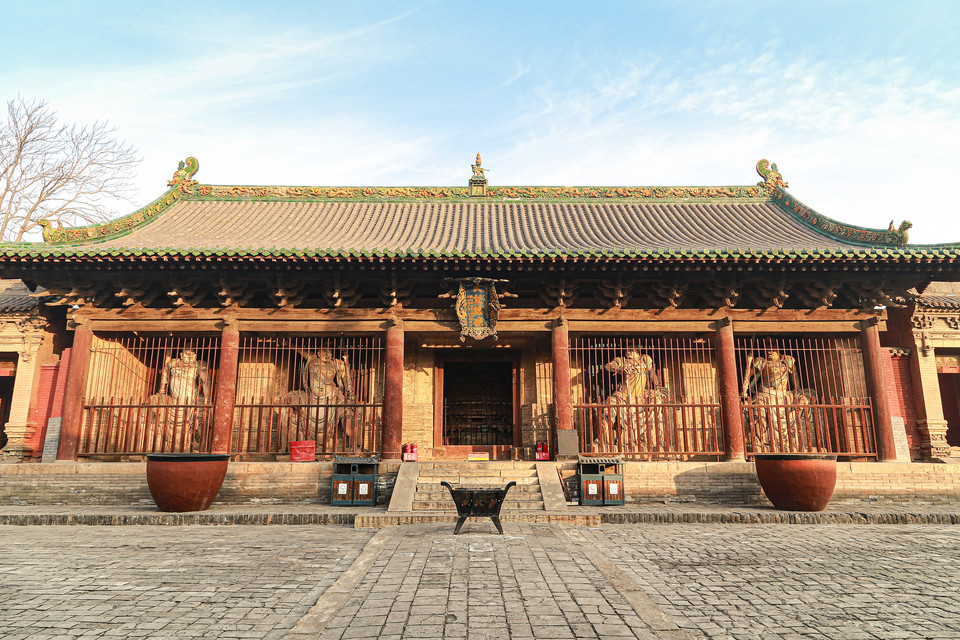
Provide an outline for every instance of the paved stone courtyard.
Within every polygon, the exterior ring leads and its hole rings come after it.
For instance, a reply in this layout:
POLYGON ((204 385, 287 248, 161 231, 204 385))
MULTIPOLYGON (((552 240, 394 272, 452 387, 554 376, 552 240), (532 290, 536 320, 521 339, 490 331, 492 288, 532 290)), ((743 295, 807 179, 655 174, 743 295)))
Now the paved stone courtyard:
POLYGON ((488 522, 470 521, 456 538, 450 525, 424 525, 372 531, 335 526, 80 526, 0 527, 0 637, 10 640, 93 638, 261 638, 281 640, 372 638, 666 638, 848 639, 960 638, 960 546, 957 527, 933 525, 607 525, 598 528, 510 523, 499 537, 488 522))

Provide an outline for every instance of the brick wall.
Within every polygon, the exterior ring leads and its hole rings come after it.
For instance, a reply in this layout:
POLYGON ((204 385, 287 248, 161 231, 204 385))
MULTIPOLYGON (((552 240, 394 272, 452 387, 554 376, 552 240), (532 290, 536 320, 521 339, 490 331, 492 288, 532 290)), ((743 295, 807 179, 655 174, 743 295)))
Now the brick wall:
POLYGON ((434 355, 432 350, 419 347, 416 343, 408 342, 405 345, 403 379, 404 383, 402 439, 402 443, 417 443, 419 459, 431 459, 434 442, 434 355))
MULTIPOLYGON (((761 491, 752 462, 629 462, 624 465, 625 490, 628 503, 653 500, 714 503, 733 505, 769 505, 761 491)), ((833 500, 872 500, 879 499, 898 500, 905 499, 944 502, 960 502, 960 465, 907 463, 845 462, 837 464, 838 476, 833 500)), ((575 484, 576 464, 560 463, 561 472, 569 491, 575 484)))
MULTIPOLYGON (((0 465, 0 505, 125 505, 152 504, 146 481, 146 463, 80 463, 69 463, 0 465)), ((329 503, 332 466, 331 462, 301 463, 240 463, 231 463, 215 504, 266 504, 329 503)), ((378 503, 388 503, 400 463, 383 463, 378 480, 378 503)))
POLYGON ((909 356, 891 353, 887 350, 883 350, 885 357, 883 358, 884 376, 892 392, 888 395, 892 415, 902 417, 904 421, 911 459, 917 459, 921 457, 920 447, 922 438, 917 422, 917 401, 911 376, 909 356))
MULTIPOLYGON (((145 481, 145 463, 0 464, 0 505, 123 505, 152 504, 145 481)), ((631 462, 625 464, 625 488, 628 501, 685 501, 734 505, 768 504, 760 489, 752 462, 631 462)), ((838 462, 838 477, 834 500, 903 499, 943 502, 960 502, 960 465, 909 463, 838 462)), ((273 504, 328 503, 333 464, 327 462, 311 463, 232 463, 215 504, 273 504)), ((378 504, 387 504, 400 463, 386 463, 381 465, 378 504)), ((569 489, 575 488, 575 462, 557 463, 569 489)))

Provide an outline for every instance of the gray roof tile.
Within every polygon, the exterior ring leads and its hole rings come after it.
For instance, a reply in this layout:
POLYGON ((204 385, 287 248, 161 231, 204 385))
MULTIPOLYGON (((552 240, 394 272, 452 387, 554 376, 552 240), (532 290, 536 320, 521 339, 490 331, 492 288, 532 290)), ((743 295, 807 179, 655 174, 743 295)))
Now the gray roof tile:
POLYGON ((841 249, 853 246, 820 233, 770 202, 677 203, 580 201, 576 202, 474 202, 412 201, 404 202, 216 200, 183 200, 149 223, 136 228, 124 235, 96 245, 103 248, 243 248, 310 249, 325 248, 398 251, 409 249, 470 253, 520 252, 527 255, 547 251, 595 250, 618 251, 668 250, 777 249, 841 249))

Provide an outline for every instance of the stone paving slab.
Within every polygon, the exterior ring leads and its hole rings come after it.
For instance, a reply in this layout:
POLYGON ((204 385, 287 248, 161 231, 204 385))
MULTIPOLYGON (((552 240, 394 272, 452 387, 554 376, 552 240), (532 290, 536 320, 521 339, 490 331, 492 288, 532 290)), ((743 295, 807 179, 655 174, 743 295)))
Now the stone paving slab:
POLYGON ((75 638, 261 638, 272 640, 384 638, 546 639, 551 638, 632 638, 746 640, 960 638, 960 552, 955 528, 946 526, 608 525, 593 528, 506 523, 504 536, 496 535, 490 522, 468 522, 460 536, 453 536, 451 525, 425 525, 370 531, 335 526, 213 527, 0 527, 0 636, 6 640, 71 640, 75 638))
POLYGON ((40 640, 46 638, 112 637, 179 638, 268 638, 277 629, 291 628, 354 560, 372 534, 344 527, 231 528, 228 535, 221 529, 185 526, 172 528, 144 527, 0 527, 0 547, 6 551, 0 559, 0 636, 6 640, 40 640))
MULTIPOLYGON (((563 529, 558 526, 519 524, 502 536, 490 534, 491 527, 470 523, 458 537, 447 527, 428 525, 408 527, 388 533, 382 551, 339 612, 327 622, 320 637, 331 640, 373 638, 514 638, 521 639, 584 638, 694 638, 661 613, 654 624, 641 617, 623 592, 587 556, 583 555, 563 529)), ((647 606, 660 610, 651 600, 647 606)))
POLYGON ((819 638, 865 639, 960 638, 960 546, 953 528, 930 526, 857 526, 775 527, 669 526, 658 527, 612 526, 577 531, 589 545, 594 545, 614 564, 624 569, 678 625, 708 638, 727 640, 793 640, 819 638))

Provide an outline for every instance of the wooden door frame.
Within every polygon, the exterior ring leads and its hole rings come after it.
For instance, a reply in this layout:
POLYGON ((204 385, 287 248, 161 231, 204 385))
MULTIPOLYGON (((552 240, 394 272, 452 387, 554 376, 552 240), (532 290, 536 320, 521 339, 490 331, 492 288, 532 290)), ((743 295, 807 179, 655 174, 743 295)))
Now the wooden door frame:
POLYGON ((436 350, 434 361, 434 450, 445 450, 444 459, 461 458, 466 459, 468 452, 490 452, 490 459, 509 458, 514 450, 518 450, 522 445, 521 398, 522 375, 521 368, 521 353, 519 349, 508 348, 494 351, 456 350, 436 350), (443 434, 444 369, 447 362, 510 362, 512 371, 513 441, 512 445, 443 445, 443 434))

